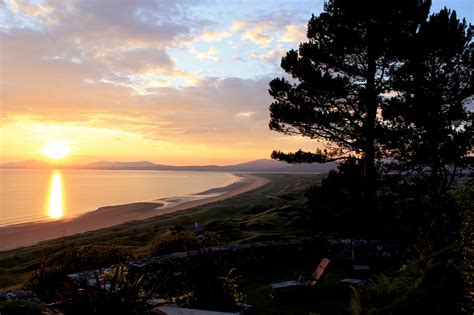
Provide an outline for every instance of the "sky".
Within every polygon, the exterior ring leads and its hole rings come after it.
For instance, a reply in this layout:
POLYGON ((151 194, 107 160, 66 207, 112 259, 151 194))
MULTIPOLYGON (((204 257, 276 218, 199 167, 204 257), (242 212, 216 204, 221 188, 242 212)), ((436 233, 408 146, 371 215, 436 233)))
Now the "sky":
MULTIPOLYGON (((201 0, 95 0, 0 0, 0 142, 0 162, 36 159, 48 161, 44 147, 61 146, 71 152, 63 161, 69 163, 85 163, 99 160, 128 161, 149 160, 157 163, 178 165, 205 164, 223 165, 270 157, 272 150, 294 151, 301 148, 312 151, 320 144, 298 136, 289 137, 269 130, 269 106, 272 100, 268 93, 268 84, 271 79, 285 75, 279 66, 282 55, 305 40, 307 20, 322 11, 324 1, 289 0, 285 1, 201 0)), ((472 23, 474 16, 472 0, 444 1, 433 1, 432 13, 447 5, 472 23)))

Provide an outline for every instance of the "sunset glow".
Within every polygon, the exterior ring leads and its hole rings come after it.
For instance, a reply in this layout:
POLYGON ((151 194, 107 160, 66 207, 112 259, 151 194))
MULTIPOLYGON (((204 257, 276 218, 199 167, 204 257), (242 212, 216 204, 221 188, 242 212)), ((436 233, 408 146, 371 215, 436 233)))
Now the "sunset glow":
MULTIPOLYGON (((135 161, 147 160, 159 163, 179 165, 212 164, 223 165, 269 158, 272 150, 293 151, 299 149, 312 151, 323 145, 306 138, 284 136, 268 129, 270 97, 268 91, 270 79, 286 75, 280 66, 282 56, 305 40, 307 19, 323 10, 323 1, 186 1, 125 1, 118 5, 113 1, 25 1, 9 0, 0 2, 2 17, 0 24, 0 69, 1 74, 0 127, 1 146, 0 163, 36 159, 45 161, 63 159, 65 163, 86 163, 101 160, 135 161), (55 145, 45 148, 45 139, 74 144, 70 149, 55 145)), ((434 0, 433 11, 446 4, 434 0)))
POLYGON ((55 160, 61 159, 68 155, 71 151, 71 150, 68 146, 63 143, 59 142, 52 142, 54 143, 50 143, 43 148, 42 152, 49 157, 55 160))
POLYGON ((53 219, 58 219, 63 217, 63 189, 62 174, 58 171, 54 171, 51 176, 49 192, 48 207, 48 216, 53 219))

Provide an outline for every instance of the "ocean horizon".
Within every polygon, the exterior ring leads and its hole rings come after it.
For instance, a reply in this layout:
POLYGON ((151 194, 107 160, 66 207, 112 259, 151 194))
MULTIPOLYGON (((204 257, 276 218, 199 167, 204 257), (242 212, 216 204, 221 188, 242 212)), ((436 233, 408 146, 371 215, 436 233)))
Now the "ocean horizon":
POLYGON ((0 226, 5 226, 35 222, 46 222, 77 217, 81 215, 95 210, 101 207, 139 202, 150 202, 163 198, 196 194, 213 188, 226 186, 238 181, 238 177, 230 173, 220 172, 186 171, 125 170, 79 170, 63 169, 59 170, 41 169, 1 169, 0 202, 0 226))

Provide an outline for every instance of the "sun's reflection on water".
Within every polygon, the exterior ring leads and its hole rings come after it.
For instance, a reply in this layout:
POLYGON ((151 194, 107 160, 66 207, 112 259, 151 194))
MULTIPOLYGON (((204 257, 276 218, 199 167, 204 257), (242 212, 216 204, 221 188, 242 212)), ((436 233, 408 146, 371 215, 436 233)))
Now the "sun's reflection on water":
POLYGON ((56 170, 51 175, 49 195, 48 212, 48 216, 53 219, 58 219, 63 217, 63 186, 62 175, 60 171, 56 170))

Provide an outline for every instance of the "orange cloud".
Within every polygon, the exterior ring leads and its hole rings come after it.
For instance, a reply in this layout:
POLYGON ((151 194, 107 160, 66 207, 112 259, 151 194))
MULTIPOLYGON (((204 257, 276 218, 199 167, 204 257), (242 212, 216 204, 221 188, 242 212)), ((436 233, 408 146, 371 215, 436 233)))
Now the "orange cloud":
POLYGON ((44 3, 40 4, 22 0, 10 0, 5 2, 8 7, 14 14, 21 15, 27 17, 40 18, 39 21, 50 25, 55 24, 57 21, 50 17, 47 17, 54 11, 54 7, 48 3, 44 3))
POLYGON ((164 1, 126 1, 120 6, 114 5, 116 0, 86 1, 69 0, 28 6, 31 2, 15 1, 8 5, 9 27, 1 30, 0 63, 2 73, 1 90, 1 110, 2 160, 7 153, 10 158, 34 157, 45 140, 69 141, 78 155, 108 159, 146 159, 174 163, 217 163, 236 159, 236 151, 240 160, 267 157, 274 148, 293 150, 291 138, 275 146, 274 133, 268 129, 268 109, 271 99, 267 92, 271 77, 261 72, 243 79, 230 76, 206 77, 199 70, 193 68, 200 59, 209 59, 217 63, 237 53, 225 51, 224 43, 218 42, 238 32, 231 44, 235 48, 242 48, 241 36, 250 48, 239 53, 245 57, 250 50, 256 50, 246 61, 260 67, 256 60, 271 61, 278 58, 280 41, 285 29, 280 21, 236 21, 224 31, 211 29, 207 20, 190 19, 178 5, 164 1), (172 50, 177 47, 193 55, 186 61, 191 64, 188 68, 181 67, 183 60, 173 60, 172 50), (254 44, 259 46, 276 45, 265 53, 259 54, 254 44), (56 26, 45 23, 48 18, 57 22, 56 26), (20 20, 30 16, 27 26, 20 20), (193 50, 192 43, 201 50, 193 50), (197 41, 213 42, 201 44, 197 41))
POLYGON ((274 61, 281 58, 286 53, 286 49, 273 49, 266 52, 268 53, 263 54, 256 51, 252 51, 248 54, 252 57, 262 61, 274 61))
POLYGON ((241 38, 249 40, 252 42, 261 46, 268 46, 272 42, 273 38, 268 32, 274 31, 276 27, 275 23, 271 21, 262 21, 258 22, 251 23, 247 22, 235 22, 237 26, 232 26, 237 30, 242 31, 241 38))
POLYGON ((293 24, 291 24, 286 26, 285 31, 281 38, 282 41, 290 43, 298 44, 307 40, 306 31, 306 27, 293 24))

